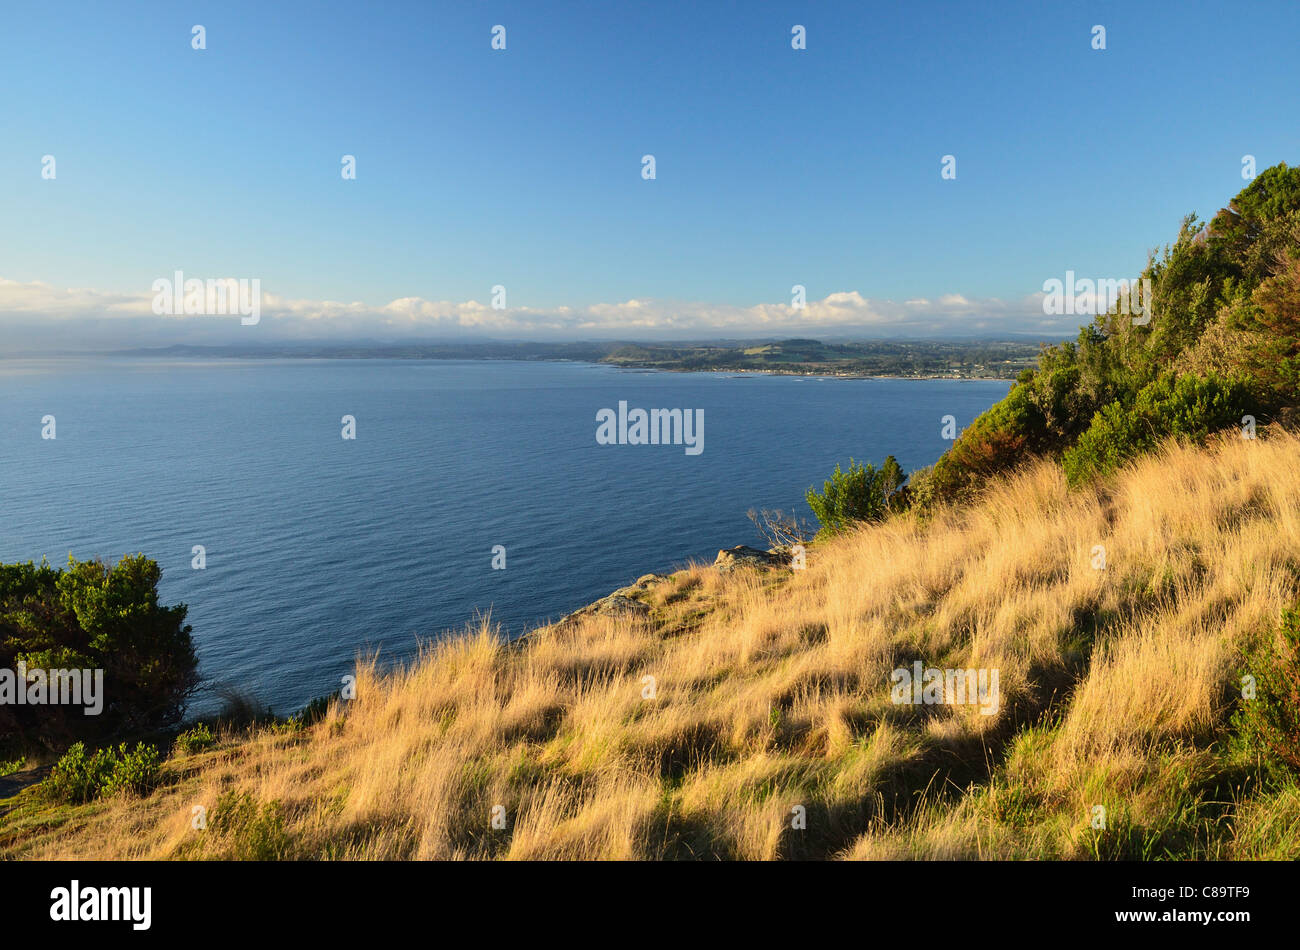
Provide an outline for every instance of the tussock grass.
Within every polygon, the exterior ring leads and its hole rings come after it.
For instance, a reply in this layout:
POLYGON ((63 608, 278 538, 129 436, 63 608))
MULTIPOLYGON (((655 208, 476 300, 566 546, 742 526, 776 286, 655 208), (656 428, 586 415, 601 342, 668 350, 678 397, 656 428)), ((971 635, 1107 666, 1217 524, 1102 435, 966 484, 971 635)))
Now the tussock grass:
POLYGON ((1222 751, 1243 645, 1300 595, 1300 441, 1272 431, 1258 441, 1224 438, 1203 449, 1172 444, 1095 487, 1070 492, 1057 466, 1038 463, 995 485, 974 506, 870 526, 813 548, 806 571, 730 574, 697 565, 645 587, 648 618, 589 616, 505 644, 486 619, 459 636, 428 642, 408 667, 382 675, 372 661, 358 663, 357 697, 299 731, 264 726, 218 735, 215 747, 169 760, 167 781, 147 798, 103 800, 81 809, 44 806, 26 792, 0 821, 0 853, 7 857, 451 859, 1295 857, 1300 853, 1300 800, 1294 787, 1262 789, 1222 751), (900 706, 890 701, 890 671, 918 659, 933 667, 997 668, 1002 701, 993 716, 968 705, 900 706), (196 805, 220 817, 201 832, 191 827, 196 805), (796 805, 806 814, 806 829, 790 827, 796 805), (1096 806, 1106 809, 1106 828, 1092 827, 1096 806), (1105 548, 1105 569, 1092 567, 1096 545, 1105 548), (506 827, 492 827, 498 805, 506 827))

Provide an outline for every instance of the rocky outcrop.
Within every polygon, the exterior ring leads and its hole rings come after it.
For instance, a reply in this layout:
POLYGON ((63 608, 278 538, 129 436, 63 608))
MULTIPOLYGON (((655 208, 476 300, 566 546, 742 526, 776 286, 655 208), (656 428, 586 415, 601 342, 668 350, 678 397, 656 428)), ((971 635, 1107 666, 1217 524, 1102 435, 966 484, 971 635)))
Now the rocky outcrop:
POLYGON ((634 617, 647 617, 651 608, 644 601, 637 599, 637 595, 643 593, 652 585, 663 579, 667 575, 655 574, 642 575, 633 585, 619 589, 599 600, 567 615, 560 620, 561 624, 584 617, 596 615, 634 617))
POLYGON ((765 551, 744 545, 739 545, 730 549, 720 550, 714 563, 720 572, 729 573, 740 567, 787 567, 790 563, 790 554, 779 549, 765 551))
MULTIPOLYGON (((562 617, 555 625, 560 625, 591 616, 617 616, 635 618, 647 618, 652 608, 640 597, 650 588, 668 576, 663 574, 645 574, 633 584, 615 591, 595 602, 587 605, 562 617)), ((792 552, 786 547, 778 547, 765 551, 742 544, 729 549, 720 550, 713 565, 722 573, 729 573, 741 567, 772 568, 791 567, 792 552)))

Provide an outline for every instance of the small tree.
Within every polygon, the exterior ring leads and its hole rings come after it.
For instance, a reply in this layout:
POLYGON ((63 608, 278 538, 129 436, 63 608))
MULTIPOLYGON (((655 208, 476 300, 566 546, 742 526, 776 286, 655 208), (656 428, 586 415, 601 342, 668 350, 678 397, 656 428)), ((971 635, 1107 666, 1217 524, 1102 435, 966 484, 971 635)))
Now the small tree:
POLYGON ((160 603, 157 588, 162 573, 157 563, 139 554, 108 565, 98 560, 80 561, 70 557, 67 567, 59 571, 46 564, 0 565, 0 668, 15 669, 20 662, 30 670, 102 671, 102 714, 88 717, 81 708, 64 705, 0 705, 0 742, 13 739, 18 746, 39 745, 57 747, 80 738, 94 742, 125 734, 169 727, 181 719, 186 703, 198 684, 196 657, 185 605, 167 606, 160 603))
POLYGON ((851 459, 848 471, 842 471, 838 464, 819 494, 813 486, 809 488, 806 495, 807 503, 821 524, 823 533, 833 534, 850 527, 855 523, 881 521, 892 511, 902 510, 905 506, 903 485, 907 477, 892 454, 878 469, 871 463, 861 464, 851 459))

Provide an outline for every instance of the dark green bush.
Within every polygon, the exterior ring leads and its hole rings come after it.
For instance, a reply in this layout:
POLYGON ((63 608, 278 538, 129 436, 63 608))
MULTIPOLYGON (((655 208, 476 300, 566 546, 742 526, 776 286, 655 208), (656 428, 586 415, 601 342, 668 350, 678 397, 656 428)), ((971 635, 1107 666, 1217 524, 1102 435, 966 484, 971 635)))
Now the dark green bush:
POLYGON ((177 735, 174 746, 177 751, 189 754, 207 749, 214 744, 215 739, 208 725, 204 723, 200 723, 177 735))
POLYGON ((66 569, 57 570, 44 563, 0 565, 0 666, 13 669, 22 661, 30 669, 103 670, 104 707, 99 715, 86 715, 81 706, 0 704, 0 738, 16 744, 60 748, 77 739, 93 742, 112 735, 143 733, 172 725, 180 719, 186 702, 198 683, 197 666, 185 604, 167 608, 159 603, 157 587, 162 573, 156 562, 141 555, 125 557, 111 567, 100 561, 78 561, 70 557, 66 569))
POLYGON ((921 509, 946 501, 960 501, 980 491, 989 480, 1037 457, 1061 459, 1073 484, 1105 474, 1171 435, 1199 439, 1208 431, 1240 423, 1241 416, 1300 404, 1300 170, 1281 164, 1262 172, 1205 226, 1193 214, 1184 217, 1173 244, 1149 258, 1139 278, 1150 281, 1151 301, 1143 300, 1146 319, 1137 320, 1116 305, 1079 331, 1077 341, 1044 348, 1036 369, 1023 372, 1007 396, 975 420, 926 475, 921 509), (1239 386, 1249 388, 1255 399, 1244 400, 1239 386))
POLYGON ((50 800, 68 803, 85 803, 95 798, 120 793, 145 795, 156 786, 160 770, 161 757, 156 746, 139 743, 131 751, 125 742, 115 749, 110 747, 87 754, 84 743, 78 742, 73 745, 55 765, 42 787, 50 800))
POLYGON ((830 479, 826 481, 820 494, 812 486, 808 490, 805 498, 825 533, 838 532, 856 523, 880 521, 891 511, 903 508, 902 486, 907 477, 891 454, 879 469, 869 463, 864 465, 850 460, 850 468, 846 473, 837 465, 830 479))
POLYGON ((1212 432, 1241 424, 1243 416, 1256 410, 1254 400, 1243 383, 1221 379, 1216 376, 1165 375, 1140 391, 1131 406, 1113 402, 1100 411, 1075 445, 1064 452, 1062 460, 1067 478, 1072 485, 1112 473, 1125 462, 1154 447, 1166 438, 1179 437, 1200 441, 1212 432))
POLYGON ((1255 698, 1243 698, 1231 721, 1239 744, 1252 755, 1263 755, 1273 770, 1300 772, 1300 608, 1283 610, 1279 628, 1261 640, 1246 669, 1254 681, 1255 698))
POLYGON ((50 800, 71 803, 84 803, 96 797, 107 781, 112 768, 112 757, 102 749, 88 756, 83 742, 76 742, 56 764, 42 787, 50 800))
POLYGON ((341 697, 340 691, 336 691, 330 694, 313 698, 294 718, 298 720, 305 726, 313 725, 322 720, 327 714, 331 703, 341 697))
POLYGON ((110 795, 119 792, 123 792, 134 795, 145 795, 156 786, 161 766, 161 754, 155 745, 139 743, 129 753, 124 742, 116 751, 114 764, 107 782, 101 791, 101 795, 110 795))
POLYGON ((979 490, 989 478, 1010 470, 1025 460, 1028 454, 1044 450, 1035 434, 1047 431, 1045 417, 1033 393, 1038 378, 1034 370, 1025 370, 1006 397, 977 418, 936 463, 927 479, 927 499, 957 501, 979 490))

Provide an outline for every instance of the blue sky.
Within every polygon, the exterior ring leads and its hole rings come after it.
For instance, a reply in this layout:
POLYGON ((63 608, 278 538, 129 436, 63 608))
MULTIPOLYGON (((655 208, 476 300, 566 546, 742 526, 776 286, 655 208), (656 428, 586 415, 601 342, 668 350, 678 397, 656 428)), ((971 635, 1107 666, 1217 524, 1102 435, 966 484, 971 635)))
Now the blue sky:
POLYGON ((1242 155, 1254 154, 1259 167, 1300 160, 1299 3, 1013 3, 715 2, 459 2, 441 3, 98 3, 9 6, 0 17, 0 316, 17 336, 53 320, 92 319, 99 303, 123 312, 161 276, 258 278, 268 297, 266 334, 311 314, 323 328, 347 305, 338 333, 361 333, 372 318, 380 336, 462 329, 498 336, 607 335, 701 334, 773 329, 797 282, 814 302, 838 294, 843 308, 812 327, 865 336, 1051 329, 1025 312, 1026 299, 1069 268, 1087 276, 1133 277, 1151 248, 1172 239, 1183 213, 1211 215, 1242 187, 1242 155), (463 321, 465 301, 487 302, 494 284, 506 286, 510 322, 463 321), (422 302, 393 324, 383 308, 407 298, 422 302), (807 27, 807 50, 791 50, 792 25, 807 27), (357 180, 341 179, 342 155, 356 155, 357 180), (641 155, 656 156, 657 179, 641 179, 641 155), (957 179, 940 178, 943 155, 957 156, 957 179), (490 49, 493 25, 506 26, 507 49, 490 49), (206 50, 191 49, 191 25, 206 27, 206 50), (1091 49, 1093 25, 1105 25, 1107 49, 1091 49), (41 159, 56 156, 57 179, 42 180, 41 159))

